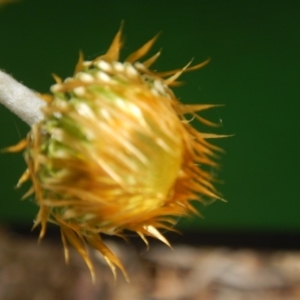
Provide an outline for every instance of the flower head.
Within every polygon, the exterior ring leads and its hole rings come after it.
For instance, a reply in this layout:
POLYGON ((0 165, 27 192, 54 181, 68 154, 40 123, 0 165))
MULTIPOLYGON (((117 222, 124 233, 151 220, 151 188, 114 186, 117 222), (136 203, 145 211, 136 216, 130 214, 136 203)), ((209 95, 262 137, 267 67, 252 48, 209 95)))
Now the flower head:
POLYGON ((212 124, 195 113, 212 107, 214 105, 183 105, 175 96, 170 87, 177 84, 176 79, 184 72, 198 69, 207 64, 208 60, 190 68, 190 64, 180 69, 162 73, 151 70, 150 67, 161 53, 159 52, 144 62, 138 62, 148 52, 155 41, 155 37, 129 56, 124 62, 119 62, 119 53, 122 45, 120 29, 106 53, 91 61, 84 61, 82 53, 75 69, 74 76, 63 81, 55 75, 56 84, 51 87, 52 94, 42 96, 48 103, 43 109, 44 119, 33 126, 26 140, 12 150, 25 148, 25 158, 28 168, 20 180, 18 186, 28 179, 34 184, 25 197, 34 193, 39 209, 34 226, 41 225, 40 239, 45 235, 47 222, 52 222, 60 226, 66 256, 68 260, 68 244, 73 245, 85 261, 94 277, 94 269, 85 247, 86 242, 101 252, 115 274, 116 265, 127 275, 121 263, 101 240, 101 233, 123 236, 127 230, 135 232, 147 243, 146 237, 151 236, 169 244, 158 229, 172 229, 176 217, 183 216, 196 211, 189 201, 194 200, 203 201, 204 197, 220 198, 212 183, 213 177, 203 166, 217 166, 213 159, 217 147, 207 142, 206 138, 213 138, 218 136, 199 132, 186 120, 185 115, 190 113, 204 123, 212 124))

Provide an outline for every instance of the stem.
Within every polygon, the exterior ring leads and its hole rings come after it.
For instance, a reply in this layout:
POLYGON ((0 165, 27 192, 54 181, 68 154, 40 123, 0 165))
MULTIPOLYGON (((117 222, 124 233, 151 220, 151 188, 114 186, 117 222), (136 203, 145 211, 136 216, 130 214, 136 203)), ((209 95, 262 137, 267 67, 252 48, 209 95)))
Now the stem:
POLYGON ((31 90, 17 81, 7 74, 0 70, 0 102, 25 122, 31 126, 41 120, 43 116, 41 111, 41 107, 45 105, 45 102, 38 97, 36 93, 31 90))

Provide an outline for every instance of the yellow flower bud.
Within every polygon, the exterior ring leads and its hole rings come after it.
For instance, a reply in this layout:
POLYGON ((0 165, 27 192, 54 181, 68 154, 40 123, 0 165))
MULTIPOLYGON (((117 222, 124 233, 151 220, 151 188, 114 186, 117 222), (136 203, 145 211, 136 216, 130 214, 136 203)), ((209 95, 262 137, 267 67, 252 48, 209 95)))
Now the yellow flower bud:
POLYGON ((47 222, 55 223, 60 227, 65 250, 66 259, 68 259, 68 244, 73 245, 85 261, 94 277, 94 269, 85 247, 86 242, 101 252, 115 274, 115 265, 127 276, 121 263, 102 241, 100 233, 123 236, 125 230, 135 232, 147 243, 146 236, 151 236, 169 244, 158 229, 171 229, 177 217, 184 216, 195 210, 189 201, 194 200, 203 201, 203 197, 220 198, 212 184, 212 176, 203 166, 217 167, 212 159, 217 148, 205 140, 217 136, 199 132, 185 119, 185 114, 191 114, 206 124, 211 123, 194 113, 214 106, 212 105, 183 105, 174 95, 169 86, 176 85, 176 80, 183 72, 198 69, 207 64, 208 60, 192 67, 188 65, 181 69, 160 73, 149 69, 160 53, 143 62, 138 62, 150 49, 157 37, 148 42, 122 62, 119 61, 119 53, 122 45, 120 29, 106 53, 91 61, 84 61, 82 53, 73 76, 63 81, 55 75, 56 84, 51 87, 51 95, 43 96, 47 103, 43 110, 44 119, 33 126, 25 143, 25 157, 28 168, 20 180, 19 185, 30 178, 34 186, 25 196, 35 193, 39 211, 34 226, 41 224, 40 238, 44 237, 47 222))

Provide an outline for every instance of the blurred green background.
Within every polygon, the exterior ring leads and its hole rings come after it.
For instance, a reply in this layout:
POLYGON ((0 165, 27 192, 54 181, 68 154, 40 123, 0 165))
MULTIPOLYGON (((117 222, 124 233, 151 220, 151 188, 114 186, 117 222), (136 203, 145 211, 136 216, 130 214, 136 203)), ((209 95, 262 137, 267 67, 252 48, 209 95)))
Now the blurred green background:
MULTIPOLYGON (((0 8, 0 67, 31 88, 40 92, 47 92, 53 81, 50 75, 53 71, 63 77, 71 75, 78 57, 79 49, 83 50, 88 60, 105 52, 120 25, 121 20, 125 20, 125 36, 124 57, 148 40, 158 32, 163 32, 151 53, 163 48, 163 55, 155 65, 158 70, 166 70, 181 67, 194 57, 195 64, 211 56, 211 63, 199 71, 186 74, 181 79, 187 83, 174 91, 184 103, 214 103, 227 105, 209 112, 209 117, 216 121, 222 121, 223 126, 215 131, 224 134, 235 134, 235 136, 218 142, 227 152, 222 158, 222 168, 219 175, 225 181, 219 188, 229 203, 217 201, 210 206, 198 206, 205 218, 180 221, 180 226, 192 230, 208 230, 288 232, 300 233, 299 153, 300 75, 300 1, 240 1, 236 0, 220 1, 192 1, 84 0, 21 0, 17 3, 0 8)), ((37 209, 33 201, 20 202, 20 198, 27 189, 15 190, 14 186, 25 167, 21 154, 0 154, 0 224, 32 224, 37 209)), ((27 134, 29 128, 3 107, 0 107, 0 148, 14 144, 27 134)))

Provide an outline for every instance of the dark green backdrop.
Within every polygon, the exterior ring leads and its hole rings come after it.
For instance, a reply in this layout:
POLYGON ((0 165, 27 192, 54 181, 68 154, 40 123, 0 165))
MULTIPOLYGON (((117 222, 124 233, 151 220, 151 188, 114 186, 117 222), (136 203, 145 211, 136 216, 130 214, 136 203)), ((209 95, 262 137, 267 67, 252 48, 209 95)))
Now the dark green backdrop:
MULTIPOLYGON (((153 50, 163 49, 163 55, 155 66, 162 71, 183 66, 193 57, 197 63, 210 56, 213 60, 205 69, 182 76, 187 85, 176 89, 176 94, 186 103, 223 103, 227 106, 210 111, 210 117, 216 121, 222 120, 224 126, 217 132, 236 135, 219 143, 227 151, 222 160, 223 168, 220 175, 226 183, 219 187, 229 203, 216 202, 208 207, 200 207, 205 219, 183 222, 182 226, 204 230, 260 230, 300 232, 300 190, 298 186, 299 174, 299 131, 300 95, 300 34, 299 1, 240 1, 236 0, 222 1, 176 1, 56 0, 21 0, 16 4, 0 8, 0 67, 31 88, 46 93, 53 82, 50 75, 53 71, 63 77, 71 75, 78 56, 78 50, 82 49, 89 59, 104 52, 119 27, 121 20, 125 21, 125 38, 124 57, 161 30, 163 32, 153 50)), ((31 224, 36 211, 34 203, 18 201, 26 189, 16 191, 13 187, 25 166, 21 154, 0 154, 0 222, 8 224, 13 222, 31 224)), ((0 107, 0 148, 13 144, 26 135, 29 128, 3 107, 0 107)))

